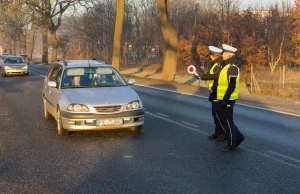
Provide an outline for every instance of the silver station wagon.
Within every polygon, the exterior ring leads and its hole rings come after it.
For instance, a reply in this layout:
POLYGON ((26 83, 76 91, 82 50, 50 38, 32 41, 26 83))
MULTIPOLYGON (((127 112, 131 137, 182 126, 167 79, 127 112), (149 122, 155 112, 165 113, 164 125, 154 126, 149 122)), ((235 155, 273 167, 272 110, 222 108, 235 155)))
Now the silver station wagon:
POLYGON ((53 64, 49 70, 44 80, 44 85, 42 94, 44 107, 44 115, 46 120, 54 117, 57 123, 58 135, 68 135, 69 131, 98 130, 128 128, 135 132, 140 132, 144 123, 144 110, 143 105, 138 95, 129 85, 135 84, 135 79, 129 79, 127 83, 117 70, 107 63, 91 60, 63 60, 53 64))

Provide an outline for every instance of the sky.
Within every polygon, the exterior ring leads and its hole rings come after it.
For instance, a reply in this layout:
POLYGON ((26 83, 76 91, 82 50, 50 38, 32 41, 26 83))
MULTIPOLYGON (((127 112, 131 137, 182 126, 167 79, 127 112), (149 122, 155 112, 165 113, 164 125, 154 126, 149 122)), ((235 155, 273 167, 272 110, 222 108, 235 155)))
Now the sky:
MULTIPOLYGON (((262 7, 269 6, 267 5, 273 4, 277 1, 279 3, 282 1, 280 0, 241 0, 241 3, 240 8, 244 9, 245 7, 245 9, 251 6, 251 7, 255 8, 256 7, 262 7)), ((290 5, 294 5, 294 1, 292 0, 287 0, 292 4, 290 5)))

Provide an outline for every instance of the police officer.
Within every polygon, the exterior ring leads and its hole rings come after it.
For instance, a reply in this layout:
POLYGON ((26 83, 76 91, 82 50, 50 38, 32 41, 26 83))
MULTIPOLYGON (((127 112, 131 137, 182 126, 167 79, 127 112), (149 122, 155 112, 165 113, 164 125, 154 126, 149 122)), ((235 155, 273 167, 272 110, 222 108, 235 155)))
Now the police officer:
MULTIPOLYGON (((217 91, 219 74, 221 71, 223 63, 222 56, 222 54, 223 50, 219 48, 213 46, 209 46, 209 56, 212 62, 211 63, 211 68, 208 74, 204 74, 202 73, 200 74, 201 76, 201 80, 209 80, 208 85, 208 89, 210 93, 209 97, 209 101, 211 101, 212 105, 212 114, 214 121, 215 126, 215 130, 214 133, 207 137, 210 139, 215 139, 218 141, 225 141, 225 138, 226 132, 223 126, 222 125, 219 115, 219 111, 218 107, 219 103, 217 99, 217 91)), ((200 77, 196 77, 199 79, 200 77)))
POLYGON ((226 44, 222 44, 223 51, 223 55, 222 55, 225 65, 222 69, 219 76, 218 80, 217 93, 217 100, 219 100, 218 108, 220 113, 220 119, 223 126, 226 132, 227 145, 220 151, 226 152, 231 151, 235 151, 237 146, 239 146, 241 142, 243 142, 245 138, 238 129, 233 120, 233 110, 235 103, 238 98, 239 94, 239 87, 240 73, 239 69, 236 65, 237 61, 235 58, 235 53, 237 49, 233 47, 226 44))

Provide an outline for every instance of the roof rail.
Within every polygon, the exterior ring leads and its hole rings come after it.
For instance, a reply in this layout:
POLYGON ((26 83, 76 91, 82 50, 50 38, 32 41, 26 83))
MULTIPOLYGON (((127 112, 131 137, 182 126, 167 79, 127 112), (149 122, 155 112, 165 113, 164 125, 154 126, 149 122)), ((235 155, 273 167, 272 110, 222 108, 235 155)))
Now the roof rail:
POLYGON ((93 58, 91 59, 99 62, 103 62, 109 64, 107 61, 100 58, 93 58))
POLYGON ((66 60, 62 59, 57 59, 57 61, 59 61, 63 62, 66 67, 68 64, 66 60))

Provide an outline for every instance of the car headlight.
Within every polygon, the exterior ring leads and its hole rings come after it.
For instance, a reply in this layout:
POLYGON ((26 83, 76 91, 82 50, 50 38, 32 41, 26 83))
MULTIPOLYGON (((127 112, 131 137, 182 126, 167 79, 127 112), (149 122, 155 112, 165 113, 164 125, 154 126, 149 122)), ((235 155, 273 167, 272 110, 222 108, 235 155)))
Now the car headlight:
POLYGON ((23 66, 22 69, 28 69, 28 68, 27 64, 26 66, 23 66))
POLYGON ((11 69, 9 66, 6 66, 4 67, 6 70, 11 69))
POLYGON ((76 104, 70 104, 67 108, 68 111, 81 112, 88 112, 90 111, 88 107, 86 105, 76 104))
POLYGON ((126 107, 127 110, 135 110, 141 107, 142 107, 140 101, 135 101, 128 103, 126 107))

